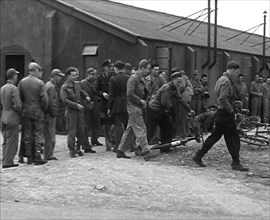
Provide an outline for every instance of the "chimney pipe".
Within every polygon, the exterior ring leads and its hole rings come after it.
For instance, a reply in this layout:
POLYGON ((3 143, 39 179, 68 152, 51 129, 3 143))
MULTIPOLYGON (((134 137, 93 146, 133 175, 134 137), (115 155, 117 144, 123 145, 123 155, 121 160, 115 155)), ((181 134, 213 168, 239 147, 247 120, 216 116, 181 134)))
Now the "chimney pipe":
POLYGON ((214 59, 212 63, 210 64, 209 69, 209 70, 214 66, 215 66, 217 58, 217 9, 218 11, 217 6, 218 0, 215 0, 215 17, 214 32, 214 59))
POLYGON ((203 64, 202 69, 203 71, 205 67, 209 65, 211 56, 211 47, 210 49, 211 44, 210 46, 211 40, 211 22, 210 24, 211 20, 211 0, 208 0, 208 29, 207 34, 208 32, 207 39, 207 44, 208 42, 207 51, 207 61, 203 64))

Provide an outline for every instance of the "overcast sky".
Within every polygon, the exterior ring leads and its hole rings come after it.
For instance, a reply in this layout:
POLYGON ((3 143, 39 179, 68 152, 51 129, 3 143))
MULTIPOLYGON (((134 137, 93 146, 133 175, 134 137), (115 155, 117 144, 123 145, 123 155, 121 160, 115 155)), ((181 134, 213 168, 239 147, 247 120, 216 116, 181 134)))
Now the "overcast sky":
MULTIPOLYGON (((254 30, 256 34, 263 35, 263 24, 255 31, 256 28, 250 29, 264 22, 263 13, 265 11, 267 11, 266 24, 266 36, 269 37, 270 36, 269 31, 270 21, 269 16, 270 4, 270 0, 218 0, 218 24, 223 26, 245 31, 252 29, 248 32, 253 32, 254 30)), ((112 0, 114 1, 139 7, 154 10, 168 13, 186 17, 196 12, 208 7, 208 0, 112 0)), ((215 1, 211 0, 211 8, 214 9, 215 1)), ((211 14, 212 19, 211 19, 214 24, 214 13, 211 14)), ((195 18, 200 14, 197 14, 189 18, 195 18)), ((203 16, 200 20, 203 20, 203 16)), ((207 22, 207 18, 205 21, 207 22)))

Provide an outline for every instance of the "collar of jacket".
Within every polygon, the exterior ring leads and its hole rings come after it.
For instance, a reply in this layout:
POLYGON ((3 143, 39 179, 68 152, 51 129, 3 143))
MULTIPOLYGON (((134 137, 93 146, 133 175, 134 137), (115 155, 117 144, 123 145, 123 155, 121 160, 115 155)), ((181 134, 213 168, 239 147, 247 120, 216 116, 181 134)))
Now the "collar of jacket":
POLYGON ((232 75, 226 72, 224 72, 223 75, 227 77, 231 82, 233 85, 233 82, 232 75))

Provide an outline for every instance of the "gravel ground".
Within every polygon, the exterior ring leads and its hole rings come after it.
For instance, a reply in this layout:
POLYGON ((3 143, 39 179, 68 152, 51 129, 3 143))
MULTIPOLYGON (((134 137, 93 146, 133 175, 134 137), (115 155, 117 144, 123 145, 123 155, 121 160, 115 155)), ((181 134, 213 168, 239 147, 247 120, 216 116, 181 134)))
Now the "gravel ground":
MULTIPOLYGON (((231 170, 230 164, 231 160, 223 139, 211 149, 204 159, 208 166, 204 168, 200 168, 190 160, 201 144, 190 142, 185 146, 181 146, 167 154, 162 154, 147 163, 141 157, 134 157, 132 152, 127 153, 133 157, 129 160, 115 158, 115 152, 106 152, 104 146, 93 148, 98 152, 94 154, 86 153, 83 157, 69 158, 66 143, 66 136, 57 135, 57 143, 55 155, 59 160, 49 162, 45 165, 37 166, 23 164, 16 168, 1 169, 1 219, 270 219, 270 198, 269 147, 262 149, 243 145, 241 151, 241 158, 244 164, 250 167, 250 171, 246 173, 239 172, 231 170)), ((100 142, 104 143, 104 139, 100 138, 100 142)))

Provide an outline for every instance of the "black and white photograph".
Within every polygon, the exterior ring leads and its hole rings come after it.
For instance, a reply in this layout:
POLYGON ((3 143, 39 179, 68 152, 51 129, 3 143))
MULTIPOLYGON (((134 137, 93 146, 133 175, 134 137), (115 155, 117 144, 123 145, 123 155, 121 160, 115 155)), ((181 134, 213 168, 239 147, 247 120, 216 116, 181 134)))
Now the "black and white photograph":
POLYGON ((0 220, 7 220, 146 220, 263 220, 270 219, 270 8, 270 0, 0 0, 0 220))

